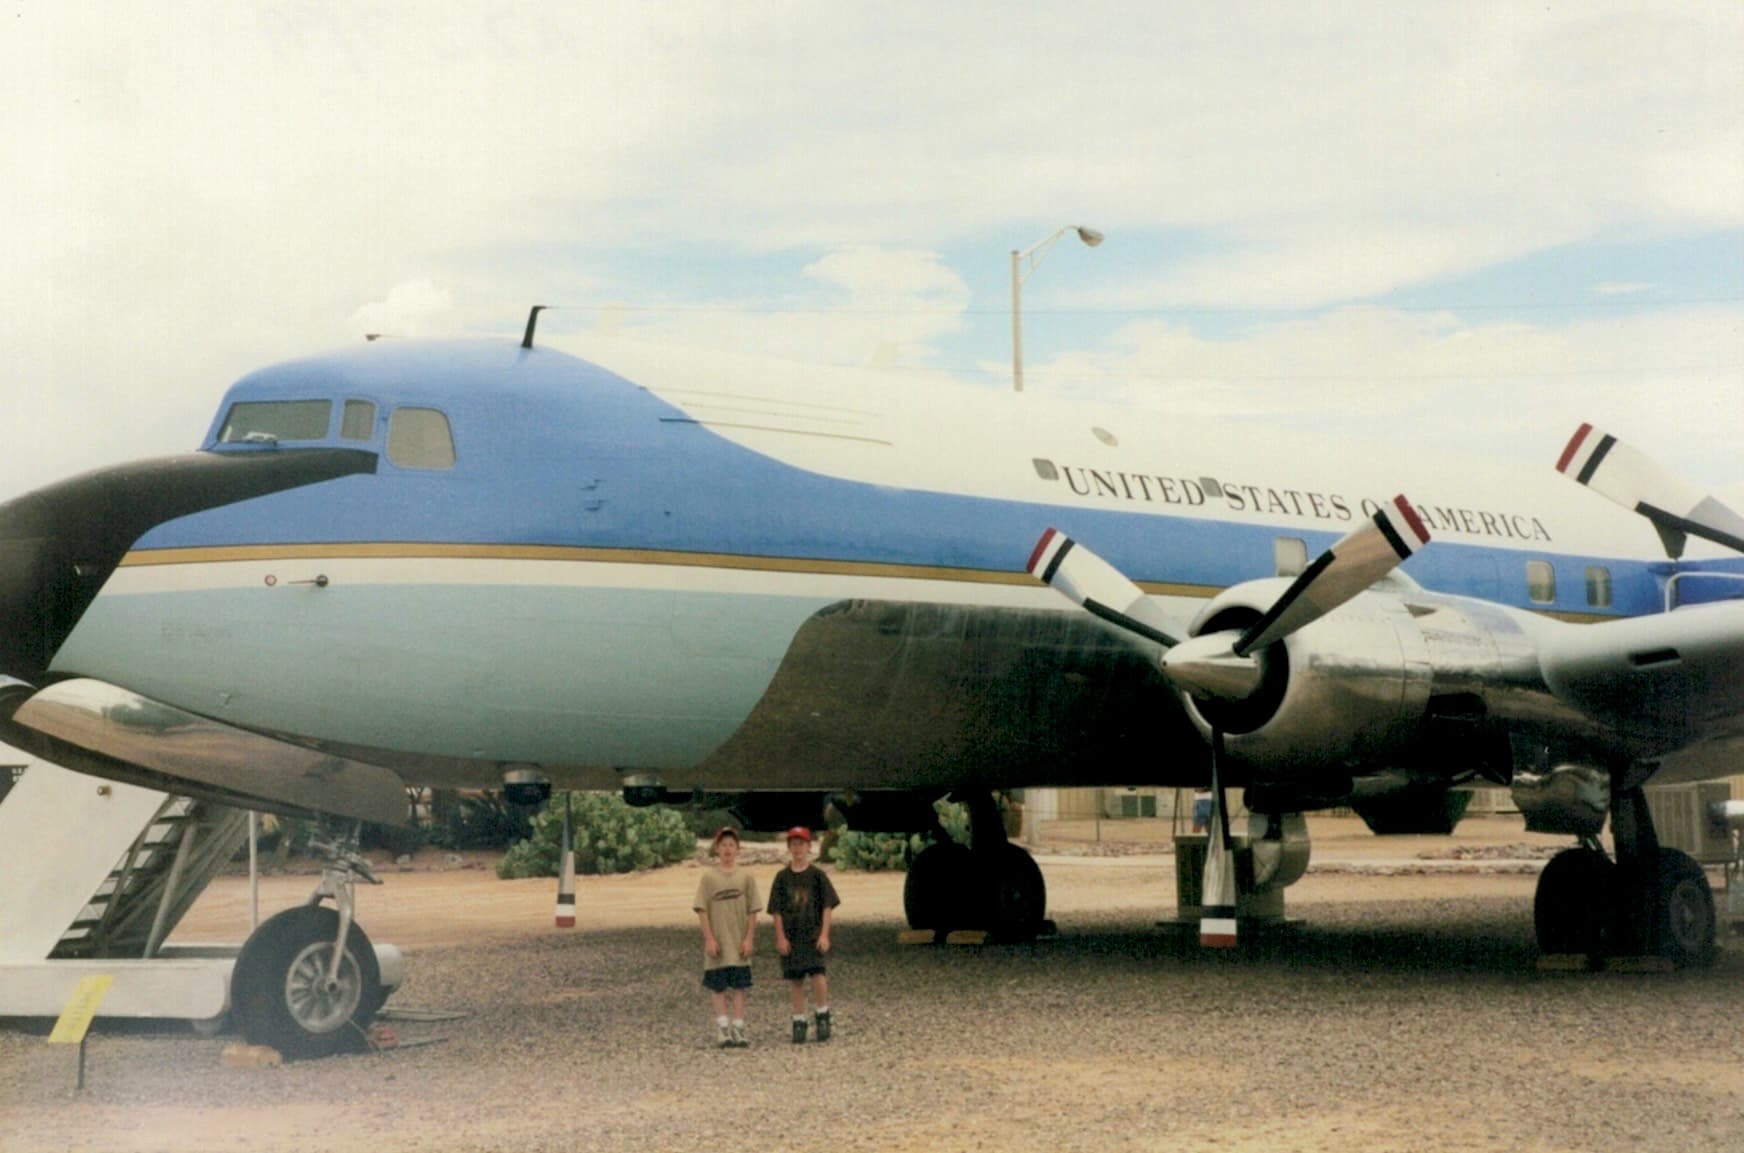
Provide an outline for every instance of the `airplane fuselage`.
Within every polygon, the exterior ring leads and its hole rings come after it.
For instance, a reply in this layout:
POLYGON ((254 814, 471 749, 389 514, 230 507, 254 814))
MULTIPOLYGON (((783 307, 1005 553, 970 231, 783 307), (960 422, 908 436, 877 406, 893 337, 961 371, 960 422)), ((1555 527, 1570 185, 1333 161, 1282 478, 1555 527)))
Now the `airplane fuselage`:
POLYGON ((1055 525, 1102 553, 1185 621, 1218 591, 1305 561, 1400 489, 1412 495, 1436 541, 1404 569, 1424 589, 1519 611, 1593 620, 1658 612, 1672 572, 1650 528, 1548 473, 1426 460, 1406 447, 1344 454, 1246 422, 1172 422, 1167 413, 1046 404, 1037 396, 931 391, 874 374, 786 369, 602 344, 590 359, 483 344, 378 345, 262 370, 232 387, 201 450, 240 457, 345 449, 376 454, 376 467, 179 516, 137 538, 53 657, 53 675, 94 677, 203 716, 390 766, 423 783, 491 785, 507 766, 538 766, 560 784, 614 788, 624 773, 655 772, 675 788, 1182 783, 1203 779, 1205 751, 1151 659, 1032 580, 1024 566, 1040 532, 1055 525))

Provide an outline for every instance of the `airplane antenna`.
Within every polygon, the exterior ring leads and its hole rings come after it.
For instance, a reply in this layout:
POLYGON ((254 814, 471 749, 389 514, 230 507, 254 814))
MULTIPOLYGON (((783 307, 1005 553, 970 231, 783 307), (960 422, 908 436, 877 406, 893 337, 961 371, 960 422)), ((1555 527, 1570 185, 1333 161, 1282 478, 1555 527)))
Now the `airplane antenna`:
POLYGON ((533 305, 530 311, 521 348, 530 349, 534 348, 533 340, 539 313, 551 306, 541 305, 533 305))

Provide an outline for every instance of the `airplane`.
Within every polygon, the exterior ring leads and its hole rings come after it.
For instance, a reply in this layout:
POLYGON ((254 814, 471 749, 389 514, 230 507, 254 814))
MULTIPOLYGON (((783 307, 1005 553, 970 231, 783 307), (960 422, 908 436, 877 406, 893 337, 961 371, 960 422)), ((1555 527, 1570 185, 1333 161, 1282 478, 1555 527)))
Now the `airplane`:
MULTIPOLYGON (((1433 459, 1402 430, 1388 444, 1334 444, 1255 420, 1219 420, 942 385, 883 372, 786 364, 605 338, 535 339, 536 307, 521 341, 372 342, 251 372, 228 389, 197 451, 87 473, 0 504, 0 739, 78 772, 251 809, 390 823, 405 819, 405 786, 492 787, 535 801, 554 788, 620 790, 632 804, 726 804, 751 829, 819 823, 832 807, 861 830, 925 828, 947 792, 968 807, 972 847, 940 840, 915 859, 904 890, 911 925, 1033 936, 1046 914, 1040 869, 1002 830, 994 791, 1043 786, 1215 786, 1219 831, 1206 860, 1205 942, 1234 939, 1235 882, 1226 790, 1243 788, 1258 883, 1289 884, 1306 866, 1306 811, 1348 804, 1400 831, 1448 829, 1450 791, 1482 782, 1511 786, 1530 825, 1578 838, 1543 870, 1533 912, 1541 949, 1554 953, 1658 952, 1682 964, 1705 964, 1715 949, 1714 901, 1699 865, 1657 842, 1641 786, 1738 772, 1744 707, 1744 518, 1615 438, 1582 425, 1556 467, 1433 459)), ((243 947, 231 1009, 248 1039, 304 1055, 330 1051, 381 1003, 377 969, 345 895, 366 868, 336 841, 324 890, 338 913, 268 919, 243 947), (317 998, 292 996, 313 955, 317 998)))

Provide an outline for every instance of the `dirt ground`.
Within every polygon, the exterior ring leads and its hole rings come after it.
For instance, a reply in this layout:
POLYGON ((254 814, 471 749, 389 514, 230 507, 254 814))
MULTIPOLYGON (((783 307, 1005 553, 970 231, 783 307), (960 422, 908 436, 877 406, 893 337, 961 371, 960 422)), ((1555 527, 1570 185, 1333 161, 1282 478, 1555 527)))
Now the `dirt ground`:
MULTIPOLYGON (((1211 955, 1154 925, 1174 911, 1174 878, 1165 822, 1104 822, 1100 849, 1091 822, 1044 827, 1039 854, 1060 936, 1031 946, 900 948, 901 874, 835 873, 843 903, 835 986, 840 1035, 827 1046, 785 1044, 786 998, 765 951, 753 1001, 754 1048, 729 1055, 712 1050, 694 971, 696 865, 577 882, 577 929, 553 929, 553 881, 501 881, 480 861, 427 854, 359 894, 359 920, 374 939, 406 949, 411 977, 392 1005, 462 1010, 461 1022, 398 1025, 402 1037, 430 1045, 267 1069, 222 1068, 223 1038, 111 1028, 93 1037, 90 1089, 73 1100, 68 1054, 23 1031, 0 1029, 0 1151, 366 1149, 370 1150, 823 1148, 889 1150, 1218 1148, 1236 1150, 1738 1150, 1744 1140, 1744 959, 1735 945, 1714 971, 1654 977, 1537 973, 1530 923, 1535 867, 1557 840, 1524 835, 1516 820, 1471 818, 1454 838, 1372 838, 1357 821, 1315 820, 1315 869, 1288 893, 1300 930, 1211 955), (801 1105, 817 1118, 796 1131, 790 1116, 801 1105)), ((230 877, 213 884, 175 935, 178 941, 236 941, 247 932, 247 879, 230 877)), ((302 902, 314 878, 290 875, 262 883, 262 915, 302 902)))
MULTIPOLYGON (((1499 861, 1462 864, 1460 854, 1530 850, 1547 853, 1568 840, 1524 832, 1515 818, 1474 818, 1462 823, 1456 837, 1375 837, 1356 819, 1314 818, 1312 860, 1309 875, 1287 892, 1289 907, 1376 898, 1376 888, 1360 879, 1375 875, 1413 875, 1412 885, 1380 888, 1381 899, 1416 900, 1443 896, 1506 895, 1530 898, 1539 861, 1524 851, 1499 861)), ((358 887, 357 920, 377 939, 412 949, 519 937, 551 921, 555 883, 548 879, 501 881, 491 869, 492 854, 449 854, 427 848, 403 871, 386 861, 380 865, 384 885, 358 887)), ((1125 910, 1164 918, 1175 904, 1175 877, 1168 820, 1084 821, 1044 822, 1034 851, 1045 868, 1050 911, 1058 917, 1125 910)), ((622 876, 576 878, 577 928, 581 931, 683 925, 697 878, 693 865, 622 876)), ((177 944, 239 941, 248 931, 248 888, 241 877, 223 877, 205 893, 171 938, 177 944)), ((843 898, 860 918, 901 919, 904 873, 833 873, 843 898)), ((306 874, 263 877, 259 899, 263 917, 303 901, 315 880, 306 874)), ((751 860, 775 860, 775 846, 753 845, 746 850, 751 860)), ((773 873, 773 862, 757 866, 773 873)))

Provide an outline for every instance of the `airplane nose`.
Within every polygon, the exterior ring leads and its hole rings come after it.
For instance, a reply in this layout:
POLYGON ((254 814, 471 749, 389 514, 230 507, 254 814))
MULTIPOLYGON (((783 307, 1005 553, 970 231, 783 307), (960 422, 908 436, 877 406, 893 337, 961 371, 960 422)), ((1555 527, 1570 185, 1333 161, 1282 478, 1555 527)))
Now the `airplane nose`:
POLYGON ((153 527, 181 516, 341 476, 375 472, 376 454, 352 449, 274 450, 228 454, 205 452, 143 460, 83 474, 0 504, 0 676, 39 684, 56 651, 133 543, 153 527))

